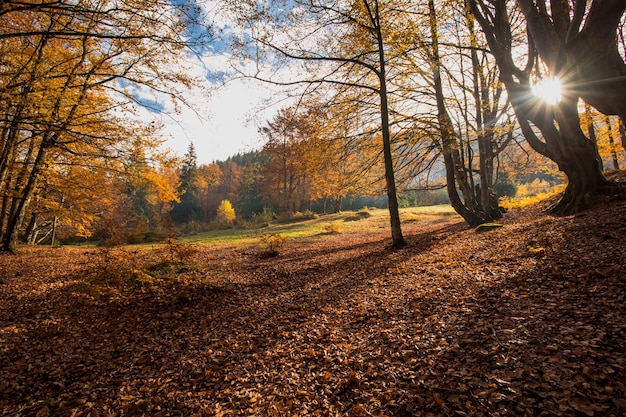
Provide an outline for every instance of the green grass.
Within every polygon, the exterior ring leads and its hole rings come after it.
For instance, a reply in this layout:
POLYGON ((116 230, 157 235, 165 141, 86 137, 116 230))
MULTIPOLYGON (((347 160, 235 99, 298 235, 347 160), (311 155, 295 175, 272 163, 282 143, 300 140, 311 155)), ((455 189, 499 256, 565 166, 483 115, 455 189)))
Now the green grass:
MULTIPOLYGON (((329 233, 330 229, 337 229, 338 224, 342 234, 359 233, 378 230, 389 227, 389 214, 387 209, 369 209, 370 217, 361 218, 353 211, 322 215, 317 218, 285 223, 271 223, 265 227, 234 228, 225 230, 211 231, 184 237, 179 240, 183 243, 204 244, 243 244, 258 244, 262 235, 279 234, 290 240, 304 239, 329 233)), ((449 204, 436 206, 405 208, 400 210, 401 218, 404 224, 413 223, 433 224, 451 220, 457 215, 449 204)))

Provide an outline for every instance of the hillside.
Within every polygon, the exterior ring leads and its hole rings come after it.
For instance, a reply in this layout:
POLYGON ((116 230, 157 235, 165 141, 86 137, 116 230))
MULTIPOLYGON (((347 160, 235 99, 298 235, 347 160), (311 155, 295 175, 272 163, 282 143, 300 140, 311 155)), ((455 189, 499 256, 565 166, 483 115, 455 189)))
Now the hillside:
POLYGON ((410 245, 401 251, 388 250, 388 230, 376 229, 314 236, 286 242, 279 257, 260 257, 256 245, 178 246, 107 251, 93 248, 22 248, 19 254, 0 256, 0 415, 68 416, 72 415, 339 416, 481 415, 617 416, 626 414, 626 197, 616 195, 603 198, 593 210, 564 219, 545 215, 542 205, 507 212, 503 227, 478 234, 453 217, 439 223, 407 222, 405 229, 410 245))

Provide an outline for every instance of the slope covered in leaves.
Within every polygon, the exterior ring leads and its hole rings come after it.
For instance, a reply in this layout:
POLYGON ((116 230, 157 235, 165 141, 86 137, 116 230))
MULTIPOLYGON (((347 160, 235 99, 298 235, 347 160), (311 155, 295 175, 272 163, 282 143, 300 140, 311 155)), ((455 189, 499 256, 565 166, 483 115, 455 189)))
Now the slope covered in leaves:
POLYGON ((478 234, 461 223, 406 225, 411 246, 401 251, 387 250, 386 231, 324 236, 287 244, 279 257, 262 259, 255 248, 229 247, 202 247, 179 254, 185 263, 169 261, 165 249, 125 250, 23 248, 19 255, 0 256, 0 411, 3 415, 68 416, 72 415, 341 416, 482 415, 618 416, 626 414, 626 249, 626 201, 623 196, 606 197, 596 208, 576 217, 556 218, 544 214, 540 207, 508 213, 503 227, 478 234))

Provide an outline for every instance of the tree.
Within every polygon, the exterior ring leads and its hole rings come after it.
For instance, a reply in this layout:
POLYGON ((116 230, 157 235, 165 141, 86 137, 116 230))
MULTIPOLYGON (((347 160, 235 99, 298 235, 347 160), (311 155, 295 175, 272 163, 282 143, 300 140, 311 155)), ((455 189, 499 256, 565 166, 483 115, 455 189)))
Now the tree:
POLYGON ((232 224, 236 217, 235 211, 230 201, 226 200, 222 200, 217 210, 217 220, 220 225, 224 226, 232 224))
POLYGON ((179 170, 179 179, 180 183, 178 191, 180 202, 174 204, 171 210, 171 215, 173 223, 180 224, 202 220, 202 213, 199 195, 197 157, 193 142, 191 142, 186 153, 183 158, 183 162, 179 170))
POLYGON ((266 142, 263 148, 264 153, 269 159, 262 169, 263 182, 262 187, 262 193, 267 201, 277 207, 279 212, 294 212, 302 209, 312 199, 312 180, 323 163, 316 151, 317 137, 317 126, 314 121, 320 114, 314 111, 304 112, 298 115, 297 108, 284 108, 264 127, 259 131, 266 137, 266 142))
MULTIPOLYGON (((164 209, 166 205, 180 202, 177 191, 177 185, 169 174, 167 168, 174 163, 174 159, 166 152, 160 152, 158 148, 163 142, 155 138, 155 126, 147 129, 131 143, 124 161, 124 172, 119 176, 124 185, 124 193, 130 200, 132 211, 130 221, 125 225, 128 235, 128 240, 137 241, 142 241, 152 236, 163 236, 165 229, 169 225, 164 216, 164 209)), ((118 226, 122 228, 123 222, 118 226)))
POLYGON ((439 39, 436 12, 433 0, 429 0, 429 20, 431 33, 432 53, 433 81, 437 105, 437 114, 439 129, 441 137, 441 145, 446 171, 446 181, 449 198, 454 209, 472 226, 476 226, 482 222, 480 217, 462 201, 457 191, 457 181, 467 202, 471 202, 470 198, 474 196, 465 173, 465 168, 461 162, 459 149, 456 144, 455 133, 452 121, 445 104, 441 75, 442 68, 439 51, 439 39))
POLYGON ((618 39, 618 29, 626 11, 626 3, 621 1, 591 0, 580 0, 569 2, 551 2, 548 8, 546 1, 516 0, 525 18, 529 33, 539 56, 547 66, 550 75, 558 77, 562 80, 565 94, 581 98, 606 115, 617 115, 626 120, 626 104, 623 99, 626 94, 626 64, 619 50, 618 39))
POLYGON ((239 204, 239 210, 241 217, 248 220, 252 219, 257 214, 262 213, 265 207, 262 200, 259 190, 262 178, 261 175, 261 164, 258 162, 249 162, 244 165, 238 198, 239 204))
POLYGON ((149 2, 139 0, 122 4, 115 2, 38 2, 4 1, 0 10, 0 52, 3 57, 3 68, 0 79, 0 189, 4 196, 0 213, 0 235, 3 250, 12 250, 27 210, 51 166, 58 160, 64 160, 60 155, 105 159, 118 157, 118 144, 130 137, 124 131, 129 124, 116 114, 118 110, 140 102, 131 87, 143 86, 178 98, 182 89, 191 86, 191 78, 167 71, 174 66, 164 63, 176 58, 182 49, 192 43, 185 36, 185 27, 190 23, 184 10, 170 2, 149 2))
MULTIPOLYGON (((240 11, 244 10, 246 24, 259 23, 253 32, 256 41, 267 53, 293 61, 303 62, 307 74, 315 73, 313 77, 303 75, 296 82, 310 85, 329 84, 341 89, 356 89, 375 94, 378 99, 379 128, 381 133, 392 240, 394 248, 406 245, 402 232, 399 214, 392 152, 389 101, 387 88, 388 84, 387 64, 389 59, 388 53, 395 53, 387 35, 393 33, 393 28, 399 28, 405 20, 409 2, 403 1, 354 0, 349 2, 339 1, 317 2, 299 1, 289 2, 287 7, 276 2, 250 2, 243 5, 239 2, 234 6, 240 11), (313 72, 311 65, 316 65, 322 73, 313 72)), ((257 74, 256 78, 264 78, 257 74)))
POLYGON ((435 101, 439 144, 446 171, 446 186, 451 204, 471 227, 496 219, 502 216, 494 190, 495 159, 512 139, 512 127, 505 117, 507 106, 502 103, 502 88, 484 47, 479 44, 474 28, 474 23, 468 9, 460 2, 447 2, 445 13, 448 19, 441 23, 435 0, 429 0, 428 5, 430 36, 429 43, 421 46, 425 59, 432 69, 432 88, 435 101), (439 26, 448 28, 445 40, 440 33, 439 26))
POLYGON ((551 2, 549 9, 544 1, 517 0, 518 9, 503 0, 489 2, 482 0, 471 0, 469 3, 473 14, 480 25, 497 63, 503 81, 525 137, 534 150, 554 161, 568 178, 568 185, 560 201, 551 208, 557 214, 575 213, 590 206, 596 193, 607 184, 598 161, 596 144, 583 133, 578 112, 578 99, 582 98, 603 112, 620 115, 623 119, 625 114, 623 98, 626 86, 626 67, 617 47, 617 27, 626 8, 626 3, 617 1, 576 1, 572 10, 569 2, 551 2), (545 75, 561 79, 563 86, 562 101, 549 105, 532 94, 532 78, 545 75), (523 14, 528 31, 527 43, 515 44, 521 33, 514 33, 518 10, 523 14), (522 46, 526 48, 526 65, 520 68, 514 56, 522 46), (538 137, 532 125, 541 131, 542 138, 538 137))
POLYGON ((218 204, 218 202, 225 198, 220 191, 220 187, 224 177, 222 170, 218 163, 213 163, 209 164, 202 164, 198 170, 198 187, 200 204, 202 209, 202 216, 205 221, 209 221, 215 214, 218 204))

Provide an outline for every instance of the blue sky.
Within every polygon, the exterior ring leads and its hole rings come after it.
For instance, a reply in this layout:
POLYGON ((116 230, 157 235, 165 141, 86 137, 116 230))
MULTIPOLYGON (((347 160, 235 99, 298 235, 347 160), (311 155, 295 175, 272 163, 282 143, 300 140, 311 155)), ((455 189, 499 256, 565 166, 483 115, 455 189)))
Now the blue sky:
POLYGON ((172 4, 187 14, 188 22, 187 36, 194 41, 192 50, 184 60, 185 68, 175 68, 181 71, 186 71, 205 82, 201 90, 192 89, 183 93, 185 100, 191 104, 193 109, 181 106, 175 111, 169 97, 133 87, 127 83, 121 86, 130 89, 137 100, 141 120, 145 123, 156 121, 165 126, 162 135, 167 141, 165 145, 182 157, 191 141, 195 144, 199 163, 208 163, 218 160, 223 160, 237 153, 258 149, 262 146, 257 129, 273 116, 279 107, 266 105, 274 93, 271 87, 251 80, 233 79, 234 74, 229 62, 231 52, 226 39, 234 32, 227 17, 219 15, 221 11, 213 0, 170 0, 172 4), (200 9, 200 4, 214 9, 200 9), (210 41, 206 41, 208 34, 210 41))

